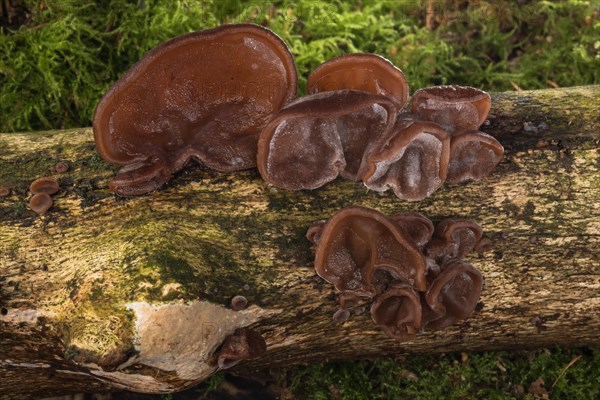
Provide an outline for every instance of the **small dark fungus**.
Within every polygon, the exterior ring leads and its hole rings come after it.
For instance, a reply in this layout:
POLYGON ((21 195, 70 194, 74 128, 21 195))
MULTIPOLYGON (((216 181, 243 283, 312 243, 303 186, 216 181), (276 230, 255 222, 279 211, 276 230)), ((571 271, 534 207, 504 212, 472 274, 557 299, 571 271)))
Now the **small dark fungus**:
POLYGON ((454 134, 466 130, 476 130, 485 122, 491 106, 491 98, 485 91, 471 87, 466 87, 453 85, 451 86, 437 86, 420 89, 414 92, 412 99, 412 112, 422 119, 435 122, 439 124, 450 133, 454 134))
POLYGON ((49 194, 42 192, 41 193, 37 193, 33 195, 29 202, 29 208, 33 211, 39 215, 45 214, 53 205, 53 201, 49 194))
POLYGON ((496 166, 502 159, 504 152, 504 148, 495 138, 480 131, 466 131, 452 137, 450 148, 450 158, 448 169, 447 182, 452 183, 462 182, 470 179, 475 180, 480 180, 491 173, 496 166))
POLYGON ((237 328, 233 334, 226 337, 222 344, 218 354, 218 364, 219 368, 224 369, 231 368, 239 362, 243 360, 258 358, 266 352, 267 348, 264 338, 258 333, 248 328, 237 328))
POLYGON ((388 60, 376 54, 364 53, 355 53, 336 57, 327 61, 316 68, 309 76, 307 82, 307 93, 311 94, 320 92, 349 89, 384 95, 394 101, 398 110, 402 109, 408 98, 409 92, 408 83, 403 72, 388 60))
POLYGON ((459 320, 465 319, 474 311, 480 296, 483 283, 483 279, 481 273, 471 265, 461 260, 453 259, 442 266, 442 271, 433 281, 425 296, 426 305, 423 311, 423 318, 428 328, 437 329, 442 329, 449 326, 459 320))
POLYGON ((251 168, 256 165, 256 146, 259 133, 275 113, 297 95, 297 77, 292 55, 283 41, 270 30, 253 24, 222 25, 213 29, 186 34, 165 42, 149 52, 136 64, 106 93, 97 106, 93 122, 94 135, 97 149, 106 161, 124 167, 109 187, 122 195, 138 195, 157 189, 188 162, 194 160, 214 169, 227 172, 251 168))
POLYGON ((11 189, 7 187, 3 186, 0 186, 0 197, 6 197, 10 195, 11 193, 11 189))
POLYGON ((248 303, 247 298, 241 295, 235 295, 231 300, 230 305, 232 310, 237 311, 243 310, 247 305, 248 303))
POLYGON ((326 221, 324 220, 320 220, 315 222, 309 227, 309 228, 306 234, 307 239, 312 242, 316 244, 319 241, 321 233, 326 221))
POLYGON ((58 192, 60 188, 58 181, 52 177, 43 177, 37 179, 31 183, 30 188, 31 193, 35 194, 44 193, 48 195, 54 194, 58 192))
POLYGON ((403 283, 393 282, 385 292, 375 298, 371 307, 371 314, 375 323, 380 326, 387 335, 392 338, 401 341, 412 339, 420 329, 421 325, 421 306, 419 294, 409 285, 403 283))
POLYGON ((339 294, 338 302, 339 304, 342 309, 348 309, 353 307, 359 302, 360 298, 354 294, 352 293, 343 292, 339 294))
POLYGON ((426 287, 425 276, 425 261, 417 246, 402 229, 378 211, 360 207, 348 207, 333 215, 324 226, 316 251, 315 268, 319 276, 331 283, 339 290, 360 296, 373 297, 376 293, 375 284, 379 284, 380 276, 374 273, 380 270, 395 280, 412 281, 417 290, 424 291, 426 287))
POLYGON ((409 117, 398 119, 390 135, 378 144, 374 150, 365 154, 359 175, 367 188, 378 191, 385 191, 390 187, 398 198, 406 200, 421 200, 430 195, 442 185, 446 179, 450 150, 450 136, 442 127, 433 122, 425 121, 417 121, 409 117))
POLYGON ((293 190, 318 188, 335 179, 340 175, 355 179, 367 146, 375 141, 378 136, 386 134, 386 129, 395 118, 396 112, 392 102, 386 97, 357 91, 343 90, 305 96, 296 100, 276 114, 259 136, 257 161, 259 172, 265 181, 275 186, 293 190))
POLYGON ((341 324, 345 322, 349 319, 350 315, 350 311, 347 309, 339 309, 334 313, 332 318, 335 323, 341 324))
POLYGON ((63 161, 60 161, 53 166, 52 171, 58 173, 64 173, 68 171, 69 169, 69 164, 63 161))

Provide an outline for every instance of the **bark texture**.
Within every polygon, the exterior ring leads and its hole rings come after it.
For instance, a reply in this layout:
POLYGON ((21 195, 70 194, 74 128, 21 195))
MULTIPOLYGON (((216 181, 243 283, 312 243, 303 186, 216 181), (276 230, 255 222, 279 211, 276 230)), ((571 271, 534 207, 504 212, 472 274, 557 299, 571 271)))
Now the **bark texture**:
POLYGON ((203 380, 217 369, 211 354, 234 328, 248 326, 263 334, 269 349, 262 358, 236 366, 239 371, 337 359, 350 359, 418 352, 464 351, 600 344, 600 114, 600 86, 494 94, 490 118, 481 130, 498 138, 507 151, 504 159, 491 176, 481 182, 445 186, 423 202, 402 202, 390 194, 369 193, 360 183, 339 180, 319 190, 292 192, 268 187, 255 170, 223 175, 192 165, 158 192, 135 198, 118 198, 106 188, 116 169, 102 161, 96 153, 90 129, 0 135, 0 186, 10 187, 12 194, 0 198, 0 398, 22 399, 71 391, 121 389, 159 393, 179 390, 203 380), (312 265, 314 250, 304 236, 312 221, 326 218, 347 205, 363 205, 385 212, 418 211, 436 221, 446 217, 469 218, 479 223, 494 243, 493 252, 469 258, 482 272, 486 283, 476 313, 469 319, 445 331, 421 334, 413 342, 399 343, 389 339, 374 325, 368 312, 354 316, 342 326, 332 323, 332 315, 337 308, 334 288, 316 276, 312 265), (54 198, 55 206, 41 218, 27 208, 29 182, 43 175, 58 176, 62 189, 54 198), (227 307, 231 298, 240 293, 250 301, 247 309, 236 313, 227 307), (57 161, 69 162, 70 170, 60 175, 50 171, 57 161))

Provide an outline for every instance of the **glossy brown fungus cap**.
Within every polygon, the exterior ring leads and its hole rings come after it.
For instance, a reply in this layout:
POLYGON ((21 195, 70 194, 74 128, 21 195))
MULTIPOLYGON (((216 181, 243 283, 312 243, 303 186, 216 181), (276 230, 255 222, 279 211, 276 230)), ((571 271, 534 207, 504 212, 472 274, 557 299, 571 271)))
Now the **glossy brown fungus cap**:
POLYGON ((382 279, 392 279, 411 283, 417 290, 424 291, 426 287, 425 276, 425 261, 417 246, 399 226, 377 211, 361 207, 347 207, 332 216, 323 227, 317 247, 315 259, 315 268, 318 275, 335 286, 338 290, 360 296, 373 297, 378 291, 378 286, 387 284, 382 279))
POLYGON ((449 326, 459 320, 467 318, 474 310, 480 297, 483 281, 481 273, 471 265, 461 260, 455 259, 442 266, 442 271, 433 281, 425 296, 426 306, 423 312, 423 319, 428 328, 437 329, 442 329, 449 326))
POLYGON ((31 193, 35 194, 44 193, 50 195, 57 193, 60 189, 59 183, 55 178, 51 177, 42 177, 33 181, 30 185, 30 189, 31 193))
POLYGON ((231 335, 226 337, 221 346, 218 356, 218 366, 222 369, 231 368, 239 362, 243 360, 258 358, 266 352, 267 348, 265 340, 259 333, 247 328, 239 328, 231 335))
POLYGON ((275 113, 297 95, 297 78, 292 56, 284 42, 270 30, 253 24, 223 25, 223 26, 180 36, 164 43, 149 52, 136 64, 106 93, 97 106, 93 122, 94 137, 99 154, 107 161, 125 167, 109 186, 119 194, 133 195, 146 193, 159 187, 190 160, 196 160, 218 171, 235 171, 256 166, 256 146, 259 133, 275 113))
POLYGON ((399 199, 415 201, 424 199, 440 187, 446 179, 450 152, 450 137, 443 128, 435 123, 427 121, 417 121, 411 118, 399 118, 390 136, 377 146, 375 150, 365 155, 360 175, 367 188, 378 191, 384 191, 390 188, 399 199))
POLYGON ((421 325, 421 317, 422 311, 419 294, 410 286, 406 284, 394 282, 384 293, 376 297, 373 302, 371 308, 371 314, 374 322, 382 328, 386 335, 394 339, 401 341, 412 339, 420 329, 421 325))
POLYGON ((462 258, 474 249, 482 238, 483 232, 482 228, 476 223, 470 220, 446 219, 439 222, 435 228, 433 238, 427 245, 425 251, 426 255, 439 261, 449 258, 462 258))
POLYGON ((357 53, 339 56, 329 60, 319 66, 309 75, 307 83, 307 93, 311 94, 320 92, 349 89, 384 95, 394 101, 398 110, 402 109, 408 98, 409 90, 408 83, 402 71, 386 59, 376 54, 364 53, 357 53))
POLYGON ((504 148, 495 138, 480 131, 466 131, 452 137, 451 142, 447 181, 450 183, 456 183, 465 181, 470 179, 475 180, 480 180, 490 174, 496 166, 502 159, 504 152, 504 148))
POLYGON ((408 235, 412 238, 419 248, 423 248, 431 239, 434 231, 434 226, 431 220, 419 213, 413 212, 400 212, 389 216, 390 219, 401 226, 408 235))
POLYGON ((3 186, 0 186, 0 197, 6 197, 10 195, 11 193, 11 189, 7 187, 3 186))
POLYGON ((53 205, 53 201, 49 194, 42 192, 41 193, 37 193, 33 195, 29 202, 29 208, 33 211, 39 215, 45 214, 53 205))
POLYGON ((378 135, 385 135, 386 129, 395 118, 396 113, 392 102, 387 97, 356 91, 344 90, 315 94, 302 97, 293 102, 276 114, 259 136, 257 161, 259 172, 265 181, 275 186, 293 190, 318 188, 335 179, 340 174, 352 178, 358 171, 366 147, 375 141, 378 135))
POLYGON ((452 85, 450 86, 437 86, 416 90, 413 95, 411 108, 413 113, 422 119, 435 122, 451 133, 458 133, 464 130, 476 130, 485 122, 491 106, 491 97, 485 92, 477 88, 452 85))

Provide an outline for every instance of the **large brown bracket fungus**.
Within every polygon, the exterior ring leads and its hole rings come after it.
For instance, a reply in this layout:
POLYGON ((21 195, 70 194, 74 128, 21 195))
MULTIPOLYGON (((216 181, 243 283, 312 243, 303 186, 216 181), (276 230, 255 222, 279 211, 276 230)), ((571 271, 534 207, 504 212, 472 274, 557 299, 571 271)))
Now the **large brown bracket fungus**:
POLYGON ((280 111, 263 130, 259 137, 257 161, 259 172, 265 181, 278 187, 295 190, 302 189, 315 189, 337 178, 339 174, 351 179, 356 179, 362 158, 368 145, 378 140, 378 136, 384 136, 396 117, 396 110, 393 102, 384 96, 349 90, 342 90, 311 95, 299 98, 280 111))
POLYGON ((389 337, 402 341, 411 339, 422 329, 444 329, 459 320, 466 319, 474 310, 481 293, 483 282, 482 274, 475 268, 461 259, 471 251, 492 245, 489 239, 482 238, 482 227, 471 221, 450 219, 441 221, 435 228, 429 219, 419 213, 397 213, 388 217, 377 211, 361 207, 348 207, 336 213, 328 221, 317 221, 308 229, 307 238, 316 244, 315 267, 317 274, 340 290, 339 298, 340 308, 334 315, 334 321, 342 323, 350 316, 349 309, 360 303, 358 298, 372 299, 371 312, 374 321, 389 337))
POLYGON ((258 135, 274 114, 297 95, 297 77, 292 55, 283 41, 270 30, 253 24, 222 25, 217 28, 187 34, 163 43, 149 52, 122 77, 103 97, 97 107, 93 122, 96 145, 101 156, 109 162, 123 167, 109 185, 112 190, 122 195, 138 195, 157 189, 188 162, 194 160, 219 171, 235 171, 255 167, 258 135))

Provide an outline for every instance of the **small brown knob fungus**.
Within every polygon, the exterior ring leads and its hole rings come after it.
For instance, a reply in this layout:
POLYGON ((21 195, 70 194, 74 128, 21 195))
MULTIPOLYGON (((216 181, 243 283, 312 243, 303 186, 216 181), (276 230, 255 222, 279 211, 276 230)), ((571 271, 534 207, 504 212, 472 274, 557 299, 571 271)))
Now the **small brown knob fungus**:
POLYGON ((428 328, 437 329, 442 329, 451 325, 456 321, 467 318, 474 310, 479 299, 483 283, 483 279, 481 273, 471 265, 459 259, 453 259, 442 266, 442 271, 433 281, 425 296, 426 304, 423 314, 424 323, 428 328))
POLYGON ((384 95, 393 100, 398 110, 402 109, 408 98, 409 90, 408 83, 402 71, 386 59, 376 54, 364 53, 355 53, 336 57, 327 61, 316 68, 309 76, 307 82, 307 93, 311 94, 328 91, 349 89, 384 95))
POLYGON ((58 173, 64 173, 68 171, 69 169, 69 164, 63 161, 59 161, 52 167, 52 171, 58 173))
POLYGON ((106 161, 124 167, 108 186, 121 195, 138 195, 157 189, 188 162, 194 160, 219 171, 235 171, 254 167, 256 163, 256 147, 259 133, 276 112, 295 97, 297 92, 297 77, 292 55, 283 41, 270 30, 253 24, 222 25, 213 29, 186 34, 165 42, 149 52, 136 64, 106 93, 97 106, 93 122, 94 137, 98 151, 106 161))
POLYGON ((218 354, 218 366, 222 369, 227 369, 232 367, 243 360, 258 358, 266 352, 267 348, 265 340, 260 334, 249 328, 237 328, 233 334, 226 337, 222 344, 218 354))
POLYGON ((54 194, 58 192, 60 188, 58 181, 52 177, 44 177, 34 180, 30 185, 30 189, 31 193, 35 194, 44 193, 48 195, 54 194))
POLYGON ((491 106, 491 99, 488 93, 476 88, 453 85, 448 86, 437 86, 420 89, 414 92, 412 98, 412 112, 420 118, 426 120, 436 122, 450 133, 458 133, 464 130, 476 130, 485 122, 491 106))
POLYGON ((11 192, 10 188, 4 186, 0 186, 0 197, 6 197, 10 195, 11 193, 11 192))
POLYGON ((246 298, 246 297, 240 295, 235 295, 231 300, 231 304, 230 302, 231 309, 235 311, 240 311, 247 307, 248 302, 246 298))
POLYGON ((371 307, 371 314, 374 322, 381 326, 386 335, 394 339, 401 341, 412 339, 420 329, 421 325, 421 307, 420 298, 417 292, 409 285, 395 281, 385 292, 375 298, 371 307))
POLYGON ((387 128, 395 120, 396 112, 393 104, 387 97, 356 91, 342 90, 303 96, 292 103, 276 114, 259 136, 257 161, 259 172, 265 181, 275 186, 293 190, 318 188, 335 179, 340 174, 351 179, 355 179, 367 146, 375 141, 378 135, 385 135, 387 128))
POLYGON ((44 192, 40 192, 42 193, 37 193, 33 195, 29 202, 29 206, 31 210, 35 212, 36 214, 41 215, 45 214, 53 205, 53 201, 49 194, 44 192))

